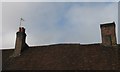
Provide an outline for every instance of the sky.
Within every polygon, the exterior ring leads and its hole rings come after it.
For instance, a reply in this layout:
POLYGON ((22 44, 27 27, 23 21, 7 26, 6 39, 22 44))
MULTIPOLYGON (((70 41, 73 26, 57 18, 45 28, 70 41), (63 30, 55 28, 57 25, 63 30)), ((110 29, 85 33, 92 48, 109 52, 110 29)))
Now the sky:
POLYGON ((75 43, 86 44, 101 43, 101 39, 100 24, 106 23, 107 22, 111 22, 115 21, 116 25, 116 32, 118 36, 117 30, 118 31, 117 27, 118 25, 118 3, 116 2, 3 2, 2 5, 2 36, 2 40, 1 39, 0 41, 2 41, 2 46, 3 49, 8 48, 14 48, 15 45, 16 33, 18 30, 20 22, 20 19, 21 17, 26 21, 22 22, 22 24, 26 29, 27 39, 26 41, 28 45, 33 46, 37 46, 53 44, 64 43, 75 43))
POLYGON ((120 1, 120 0, 0 0, 3 2, 116 2, 120 1))
MULTIPOLYGON (((120 45, 120 29, 119 31, 120 27, 120 19, 119 21, 120 17, 120 14, 118 14, 118 42, 120 45)), ((120 12, 120 1, 118 4, 118 12, 120 12)))

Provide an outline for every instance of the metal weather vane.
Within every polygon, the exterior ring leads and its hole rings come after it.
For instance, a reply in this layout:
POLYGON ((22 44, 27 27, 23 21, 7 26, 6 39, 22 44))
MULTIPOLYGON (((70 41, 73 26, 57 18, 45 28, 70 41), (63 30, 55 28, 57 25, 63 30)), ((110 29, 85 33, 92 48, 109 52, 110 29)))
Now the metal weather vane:
POLYGON ((20 18, 20 27, 22 27, 22 21, 24 21, 24 19, 22 18, 20 18))

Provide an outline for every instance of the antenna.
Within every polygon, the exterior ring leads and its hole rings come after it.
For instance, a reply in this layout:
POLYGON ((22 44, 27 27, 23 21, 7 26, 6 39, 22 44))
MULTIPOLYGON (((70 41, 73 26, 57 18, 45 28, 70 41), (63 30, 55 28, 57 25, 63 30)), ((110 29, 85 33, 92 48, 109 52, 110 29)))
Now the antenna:
POLYGON ((20 18, 20 27, 22 27, 22 21, 24 21, 24 19, 22 18, 20 18))

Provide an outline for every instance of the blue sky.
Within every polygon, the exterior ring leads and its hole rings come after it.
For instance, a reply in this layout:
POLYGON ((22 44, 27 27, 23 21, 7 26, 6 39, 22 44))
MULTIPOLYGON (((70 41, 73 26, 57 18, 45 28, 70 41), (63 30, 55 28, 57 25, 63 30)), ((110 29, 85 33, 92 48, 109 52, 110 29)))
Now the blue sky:
POLYGON ((21 17, 26 21, 22 22, 23 25, 26 29, 27 39, 27 43, 30 45, 44 45, 60 43, 75 43, 86 44, 97 43, 101 43, 101 34, 99 25, 102 23, 107 22, 111 22, 115 21, 116 25, 118 24, 118 3, 116 2, 3 2, 2 5, 2 48, 14 48, 15 42, 16 34, 15 34, 18 30, 20 18, 21 17))

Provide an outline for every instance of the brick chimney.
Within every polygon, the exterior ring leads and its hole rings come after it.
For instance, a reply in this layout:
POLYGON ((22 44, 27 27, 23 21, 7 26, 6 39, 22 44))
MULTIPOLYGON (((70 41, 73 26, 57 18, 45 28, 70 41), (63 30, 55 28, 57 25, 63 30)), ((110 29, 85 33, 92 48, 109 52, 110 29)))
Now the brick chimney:
POLYGON ((111 23, 101 24, 100 26, 101 30, 102 44, 102 45, 107 46, 116 46, 117 44, 116 38, 115 27, 115 22, 111 23))
POLYGON ((20 56, 22 51, 24 51, 27 47, 28 49, 28 46, 25 41, 26 41, 26 37, 25 28, 23 27, 19 27, 19 30, 16 34, 16 39, 15 48, 14 52, 12 56, 15 57, 20 56))

